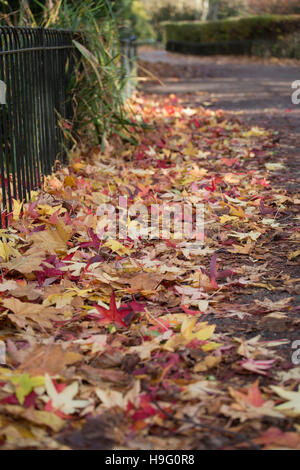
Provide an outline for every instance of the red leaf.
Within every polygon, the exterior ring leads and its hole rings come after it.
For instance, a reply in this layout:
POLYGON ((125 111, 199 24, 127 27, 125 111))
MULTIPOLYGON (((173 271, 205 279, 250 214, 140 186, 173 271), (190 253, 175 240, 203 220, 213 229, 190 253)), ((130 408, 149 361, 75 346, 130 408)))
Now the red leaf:
POLYGON ((210 267, 210 277, 211 283, 213 288, 218 289, 219 287, 216 281, 217 275, 217 269, 216 262, 217 258, 216 251, 211 258, 210 267))
POLYGON ((105 320, 105 319, 118 324, 127 328, 127 326, 123 319, 125 317, 131 312, 131 310, 127 308, 122 308, 122 312, 119 312, 117 309, 114 292, 113 292, 111 296, 110 303, 110 308, 106 309, 102 307, 95 304, 93 305, 104 318, 100 318, 99 321, 105 320))

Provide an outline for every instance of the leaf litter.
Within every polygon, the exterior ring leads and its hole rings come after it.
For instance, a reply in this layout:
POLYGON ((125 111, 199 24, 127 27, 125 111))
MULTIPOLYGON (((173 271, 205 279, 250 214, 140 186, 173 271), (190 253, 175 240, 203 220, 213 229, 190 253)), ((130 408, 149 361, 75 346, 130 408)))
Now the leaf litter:
POLYGON ((16 201, 8 230, 1 230, 0 339, 5 347, 5 361, 0 368, 0 449, 204 449, 300 449, 300 421, 299 362, 292 363, 292 343, 299 338, 299 298, 296 294, 299 233, 297 229, 299 198, 283 189, 285 162, 277 162, 279 147, 272 130, 250 127, 218 110, 183 105, 182 100, 172 94, 167 98, 137 95, 131 104, 136 119, 142 118, 152 129, 139 131, 137 148, 113 136, 106 152, 99 148, 80 147, 73 150, 71 163, 46 179, 44 191, 32 192, 30 201, 22 205, 16 201), (205 238, 192 247, 186 241, 175 236, 182 219, 174 216, 174 227, 169 237, 151 237, 145 225, 138 238, 129 237, 142 221, 138 216, 125 214, 129 235, 117 239, 105 235, 108 218, 96 212, 100 204, 109 204, 122 216, 121 198, 126 198, 128 204, 142 204, 148 208, 166 204, 204 204, 205 238))

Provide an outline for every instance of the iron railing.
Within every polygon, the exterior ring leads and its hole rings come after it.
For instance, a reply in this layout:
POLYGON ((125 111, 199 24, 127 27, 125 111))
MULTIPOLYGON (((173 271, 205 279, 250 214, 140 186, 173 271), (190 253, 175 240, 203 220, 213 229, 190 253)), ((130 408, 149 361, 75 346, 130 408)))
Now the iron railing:
POLYGON ((12 212, 13 204, 13 199, 29 200, 31 191, 41 186, 43 176, 49 174, 56 160, 64 161, 66 153, 64 147, 64 125, 67 130, 73 118, 72 105, 69 90, 74 63, 73 43, 76 33, 65 31, 37 28, 24 28, 0 27, 0 214, 0 226, 7 225, 8 214, 12 212))
POLYGON ((123 73, 125 74, 125 86, 123 92, 124 100, 131 96, 135 89, 137 85, 137 46, 136 37, 132 35, 131 37, 121 38, 120 42, 121 56, 121 65, 123 69, 123 73))
MULTIPOLYGON (((65 163, 66 155, 64 134, 75 128, 71 94, 70 89, 77 52, 73 42, 74 38, 87 46, 86 39, 82 34, 69 31, 37 28, 0 27, 0 227, 6 226, 13 209, 13 200, 28 201, 32 191, 41 186, 45 175, 50 174, 56 161, 65 163)), ((136 54, 135 37, 121 39, 121 64, 126 84, 124 91, 124 99, 131 95, 136 85, 136 54)))

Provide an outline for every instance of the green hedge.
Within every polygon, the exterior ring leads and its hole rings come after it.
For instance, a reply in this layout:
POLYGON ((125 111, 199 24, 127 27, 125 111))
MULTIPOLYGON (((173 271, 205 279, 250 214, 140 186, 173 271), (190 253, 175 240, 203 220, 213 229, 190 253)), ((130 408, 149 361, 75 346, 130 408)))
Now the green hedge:
POLYGON ((194 43, 206 43, 226 41, 279 39, 283 36, 300 30, 300 15, 288 15, 284 16, 276 15, 267 15, 263 16, 256 16, 244 18, 235 18, 218 21, 206 22, 164 22, 164 41, 186 41, 194 43))

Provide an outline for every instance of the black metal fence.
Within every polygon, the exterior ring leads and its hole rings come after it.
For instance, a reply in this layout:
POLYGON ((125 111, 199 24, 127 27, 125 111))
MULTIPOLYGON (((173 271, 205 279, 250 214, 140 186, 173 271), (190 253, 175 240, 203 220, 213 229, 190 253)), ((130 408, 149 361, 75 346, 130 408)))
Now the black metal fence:
POLYGON ((56 160, 64 161, 65 157, 64 142, 64 133, 68 128, 73 116, 71 98, 69 90, 74 62, 74 47, 72 42, 77 34, 72 32, 38 28, 22 28, 0 27, 0 200, 0 226, 6 225, 8 216, 12 211, 13 199, 28 200, 32 191, 40 186, 44 175, 49 174, 56 160))
POLYGON ((126 85, 123 91, 124 99, 126 99, 131 96, 137 85, 137 46, 136 37, 132 35, 132 36, 121 39, 121 65, 125 74, 126 78, 126 85))

